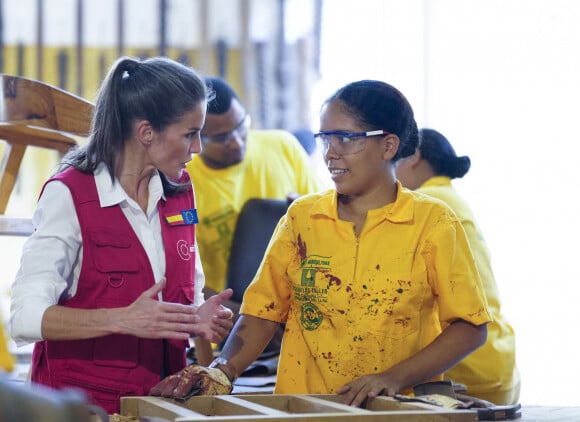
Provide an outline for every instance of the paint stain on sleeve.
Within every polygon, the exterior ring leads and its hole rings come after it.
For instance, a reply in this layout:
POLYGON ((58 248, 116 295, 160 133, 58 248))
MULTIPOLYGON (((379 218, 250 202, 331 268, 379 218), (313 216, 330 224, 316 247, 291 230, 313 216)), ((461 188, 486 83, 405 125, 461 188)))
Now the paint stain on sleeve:
POLYGON ((332 352, 331 351, 327 353, 323 352, 321 353, 323 358, 329 360, 333 358, 332 352))
POLYGON ((401 326, 406 328, 409 325, 411 318, 407 317, 403 318, 399 318, 395 320, 395 324, 401 325, 401 326))
POLYGON ((478 311, 471 313, 470 313, 467 315, 471 318, 478 318, 482 316, 485 312, 485 309, 483 308, 479 308, 478 311))
POLYGON ((449 281, 451 293, 454 293, 456 285, 457 285, 457 282, 455 280, 451 280, 449 281))

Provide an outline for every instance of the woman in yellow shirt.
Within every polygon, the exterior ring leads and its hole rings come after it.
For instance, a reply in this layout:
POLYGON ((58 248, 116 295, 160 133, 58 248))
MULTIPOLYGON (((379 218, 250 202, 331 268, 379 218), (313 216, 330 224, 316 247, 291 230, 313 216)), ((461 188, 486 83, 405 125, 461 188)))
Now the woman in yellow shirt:
MULTIPOLYGON (((290 394, 341 394, 344 402, 358 407, 367 397, 406 392, 415 384, 435 379, 485 342, 487 324, 490 320, 483 291, 465 233, 455 215, 441 202, 403 188, 394 177, 394 162, 414 152, 418 142, 418 131, 411 106, 397 89, 385 82, 366 80, 346 85, 329 98, 322 106, 319 139, 335 189, 303 196, 294 201, 276 229, 258 273, 244 295, 240 318, 219 356, 205 373, 211 377, 220 369, 232 380, 257 357, 282 321, 286 328, 280 356, 275 393, 290 394)), ((166 378, 150 394, 178 397, 188 393, 191 387, 193 368, 166 378)))
POLYGON ((520 377, 515 358, 515 337, 513 328, 501 312, 500 297, 491 264, 490 254, 483 236, 477 224, 472 211, 467 203, 458 194, 451 183, 452 179, 463 177, 469 170, 471 162, 468 156, 458 156, 449 141, 440 133, 432 129, 426 128, 420 130, 420 145, 412 155, 398 162, 396 173, 403 186, 442 200, 456 213, 467 235, 483 285, 493 321, 488 326, 488 334, 486 344, 460 362, 457 366, 446 372, 445 377, 466 385, 469 394, 501 405, 518 403, 520 389, 520 377))

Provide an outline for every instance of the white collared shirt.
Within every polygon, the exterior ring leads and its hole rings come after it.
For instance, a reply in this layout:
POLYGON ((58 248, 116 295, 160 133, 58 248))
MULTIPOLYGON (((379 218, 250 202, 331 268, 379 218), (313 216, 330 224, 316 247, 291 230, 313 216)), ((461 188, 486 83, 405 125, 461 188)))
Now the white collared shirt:
MULTIPOLYGON (((58 303, 61 296, 72 297, 76 293, 82 262, 82 238, 78 219, 70 191, 66 185, 57 180, 46 185, 35 210, 32 221, 35 231, 25 242, 19 269, 12 287, 10 330, 11 336, 18 346, 42 340, 41 331, 42 317, 47 308, 58 303)), ((164 198, 160 176, 156 172, 149 182, 149 197, 146 215, 137 203, 127 195, 117 180, 113 183, 105 165, 100 163, 94 174, 101 207, 119 205, 147 253, 157 283, 164 276, 166 263, 157 203, 164 198)), ((194 305, 200 306, 203 302, 203 288, 205 284, 205 278, 198 252, 196 254, 194 305)))

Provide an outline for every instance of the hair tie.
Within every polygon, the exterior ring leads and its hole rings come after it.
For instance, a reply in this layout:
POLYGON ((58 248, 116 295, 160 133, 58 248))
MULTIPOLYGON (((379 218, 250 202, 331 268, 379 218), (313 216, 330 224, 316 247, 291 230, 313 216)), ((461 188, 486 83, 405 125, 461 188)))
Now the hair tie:
POLYGON ((125 63, 125 72, 128 76, 132 76, 135 72, 139 66, 139 62, 135 60, 131 59, 128 59, 125 63))

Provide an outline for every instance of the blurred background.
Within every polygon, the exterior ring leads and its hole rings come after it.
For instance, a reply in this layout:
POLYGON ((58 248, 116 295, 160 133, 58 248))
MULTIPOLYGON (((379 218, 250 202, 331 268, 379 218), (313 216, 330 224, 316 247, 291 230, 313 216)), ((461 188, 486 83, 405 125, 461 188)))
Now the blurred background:
MULTIPOLYGON (((257 128, 318 129, 318 109, 326 97, 348 81, 378 78, 398 87, 413 104, 418 124, 440 130, 454 145, 458 154, 471 156, 472 170, 454 185, 470 203, 488 241, 505 312, 516 330, 518 363, 522 374, 522 404, 580 405, 574 382, 579 374, 577 342, 574 332, 579 327, 580 268, 578 264, 580 225, 577 208, 580 179, 577 173, 578 133, 575 122, 580 108, 580 2, 573 0, 107 0, 0 0, 0 72, 41 80, 92 101, 107 68, 121 55, 144 57, 164 55, 190 65, 205 75, 222 75, 238 90, 257 128)), ((6 215, 31 216, 43 180, 52 172, 59 156, 52 151, 28 147, 6 215)), ((0 237, 1 264, 0 303, 3 320, 7 318, 10 286, 16 271, 24 238, 0 237)))

